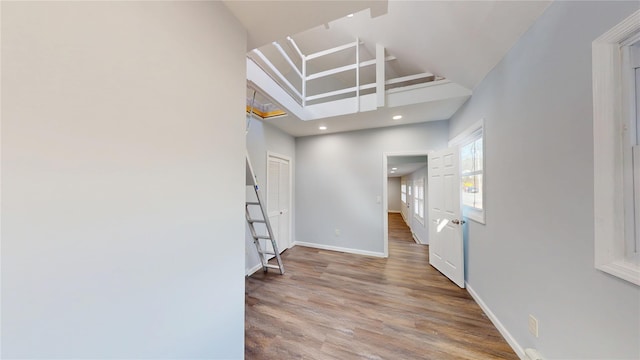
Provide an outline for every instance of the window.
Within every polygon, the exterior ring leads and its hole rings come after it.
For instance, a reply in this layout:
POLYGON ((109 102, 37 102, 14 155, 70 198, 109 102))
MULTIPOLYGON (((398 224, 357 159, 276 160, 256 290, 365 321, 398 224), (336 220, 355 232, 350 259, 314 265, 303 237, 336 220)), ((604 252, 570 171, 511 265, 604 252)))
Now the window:
POLYGON ((592 42, 592 67, 594 110, 594 202, 595 268, 640 286, 640 162, 639 137, 640 90, 638 85, 640 62, 640 9, 592 42))
POLYGON ((406 180, 402 180, 401 183, 401 200, 403 204, 406 204, 407 202, 407 191, 406 180))
POLYGON ((484 159, 483 121, 481 120, 462 133, 451 141, 448 146, 459 146, 460 150, 461 200, 463 208, 463 215, 467 218, 484 224, 484 159))
POLYGON ((623 128, 625 132, 623 139, 624 194, 625 202, 625 231, 626 255, 630 260, 640 263, 640 135, 640 38, 634 45, 623 47, 622 51, 624 69, 623 74, 631 80, 626 86, 628 94, 626 103, 629 107, 629 113, 623 116, 623 128))
POLYGON ((414 185, 415 188, 414 193, 414 213, 420 222, 424 224, 424 208, 425 203, 424 198, 425 200, 424 193, 424 178, 420 178, 422 179, 415 180, 414 185))

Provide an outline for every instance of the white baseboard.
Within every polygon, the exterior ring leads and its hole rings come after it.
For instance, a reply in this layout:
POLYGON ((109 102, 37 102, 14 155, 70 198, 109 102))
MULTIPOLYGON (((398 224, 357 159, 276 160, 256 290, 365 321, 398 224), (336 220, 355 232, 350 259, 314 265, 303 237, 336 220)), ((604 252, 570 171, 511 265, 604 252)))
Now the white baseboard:
POLYGON ((258 263, 258 264, 251 268, 246 270, 246 276, 250 276, 254 274, 256 272, 262 268, 262 264, 260 263, 258 263))
POLYGON ((498 330, 515 352, 521 360, 525 360, 529 359, 524 350, 517 342, 509 332, 479 296, 472 288, 468 283, 465 283, 467 291, 480 307, 498 330))
POLYGON ((408 227, 409 225, 409 223, 408 223, 404 214, 405 213, 400 212, 401 215, 403 220, 408 227))
POLYGON ((401 213, 401 211, 392 210, 388 210, 388 213, 401 213))
POLYGON ((302 242, 297 242, 293 245, 298 246, 308 247, 326 250, 333 251, 362 255, 383 258, 385 257, 384 253, 374 252, 363 250, 347 248, 321 244, 302 242))

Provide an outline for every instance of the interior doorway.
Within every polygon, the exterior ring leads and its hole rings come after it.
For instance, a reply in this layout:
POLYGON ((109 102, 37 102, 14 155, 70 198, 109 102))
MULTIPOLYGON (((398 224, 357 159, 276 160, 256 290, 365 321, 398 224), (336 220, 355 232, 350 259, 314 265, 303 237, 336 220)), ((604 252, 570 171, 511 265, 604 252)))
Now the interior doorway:
POLYGON ((419 244, 428 244, 429 233, 427 215, 427 190, 428 182, 427 157, 428 151, 409 151, 383 154, 383 197, 384 201, 383 208, 384 254, 389 256, 389 229, 390 217, 398 212, 403 220, 410 229, 412 238, 419 244), (399 183, 399 192, 396 190, 399 183), (395 199, 396 195, 400 199, 395 199))

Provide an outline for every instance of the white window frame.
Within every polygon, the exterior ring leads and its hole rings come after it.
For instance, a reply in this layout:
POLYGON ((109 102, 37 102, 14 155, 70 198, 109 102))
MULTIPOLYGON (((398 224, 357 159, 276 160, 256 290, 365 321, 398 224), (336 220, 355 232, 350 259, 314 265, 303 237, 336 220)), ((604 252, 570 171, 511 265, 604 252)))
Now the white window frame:
POLYGON ((414 216, 423 226, 424 224, 425 200, 425 178, 423 177, 413 181, 414 189, 414 216), (420 216, 420 211, 422 211, 422 216, 420 216), (422 194, 422 196, 419 195, 422 194))
POLYGON ((632 230, 635 235, 635 226, 631 227, 629 219, 636 219, 628 213, 634 209, 626 199, 633 198, 633 181, 629 182, 630 170, 629 154, 624 155, 630 132, 634 124, 631 120, 635 114, 635 99, 630 102, 632 96, 629 72, 628 46, 640 41, 640 9, 592 42, 592 60, 594 123, 594 208, 595 268, 640 286, 640 266, 638 253, 630 251, 629 238, 632 230))
POLYGON ((484 126, 484 117, 470 126, 461 133, 451 140, 449 141, 448 146, 460 148, 480 138, 483 138, 482 161, 482 171, 477 174, 482 174, 482 192, 481 190, 483 209, 467 206, 463 206, 463 217, 481 224, 486 224, 485 220, 486 204, 486 171, 485 162, 486 154, 485 150, 486 146, 486 142, 484 126))

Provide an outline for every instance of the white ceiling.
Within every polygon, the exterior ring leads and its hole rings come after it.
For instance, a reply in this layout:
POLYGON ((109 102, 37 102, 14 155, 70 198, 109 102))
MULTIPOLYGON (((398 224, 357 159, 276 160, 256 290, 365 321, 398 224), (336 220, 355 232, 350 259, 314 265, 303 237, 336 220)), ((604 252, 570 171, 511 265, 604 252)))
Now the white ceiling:
POLYGON ((410 174, 423 167, 427 165, 427 156, 389 156, 387 164, 387 173, 388 177, 401 177, 410 174), (390 173, 394 167, 396 169, 394 173, 390 173))
POLYGON ((235 0, 222 1, 247 30, 248 39, 247 46, 248 51, 259 47, 278 39, 301 32, 364 9, 370 8, 373 16, 377 16, 386 12, 387 6, 387 0, 343 0, 339 1, 329 0, 294 1, 290 0, 257 0, 253 1, 235 0))
MULTIPOLYGON (((380 1, 265 1, 225 1, 227 6, 248 30, 249 48, 263 45, 275 40, 285 44, 284 38, 291 34, 304 54, 308 54, 353 41, 358 36, 365 44, 365 52, 372 54, 376 43, 384 45, 388 54, 398 58, 388 63, 389 72, 399 76, 422 72, 430 72, 443 77, 472 90, 499 61, 547 7, 551 1, 412 1, 400 0, 380 1), (355 13, 354 17, 346 18, 348 13, 355 13)), ((376 111, 310 121, 301 121, 291 115, 269 121, 294 136, 303 136, 323 133, 317 128, 321 123, 329 128, 326 132, 336 132, 428 121, 448 119, 466 99, 461 99, 459 103, 422 104, 392 108, 380 108, 376 111), (404 116, 401 121, 390 121, 391 116, 398 113, 404 116)))

